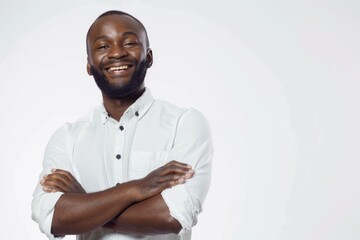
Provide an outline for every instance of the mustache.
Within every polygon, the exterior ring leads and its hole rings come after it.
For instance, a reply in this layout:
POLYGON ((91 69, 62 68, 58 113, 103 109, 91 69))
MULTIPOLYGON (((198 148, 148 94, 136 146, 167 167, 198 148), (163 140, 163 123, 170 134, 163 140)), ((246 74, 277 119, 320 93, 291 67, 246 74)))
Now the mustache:
POLYGON ((127 58, 117 59, 112 59, 114 58, 103 61, 100 62, 99 67, 100 69, 104 69, 107 66, 113 64, 119 63, 129 65, 137 65, 138 63, 138 61, 134 59, 127 58))

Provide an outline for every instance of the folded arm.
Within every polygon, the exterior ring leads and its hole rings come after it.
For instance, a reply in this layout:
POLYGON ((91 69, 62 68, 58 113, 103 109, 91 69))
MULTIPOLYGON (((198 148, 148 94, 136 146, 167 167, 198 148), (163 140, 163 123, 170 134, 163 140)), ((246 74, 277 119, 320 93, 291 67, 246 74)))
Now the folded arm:
MULTIPOLYGON (((54 235, 78 234, 86 232, 102 226, 121 214, 126 209, 132 205, 143 201, 159 194, 162 190, 185 182, 185 179, 191 178, 193 173, 191 166, 173 161, 157 169, 152 172, 144 178, 128 182, 100 192, 86 194, 80 185, 69 172, 61 170, 55 170, 50 174, 45 176, 43 180, 40 182, 43 186, 43 190, 47 192, 53 192, 60 191, 64 193, 56 203, 51 230, 54 235)), ((170 224, 166 232, 172 232, 174 225, 170 224)))
POLYGON ((100 192, 92 193, 88 194, 70 193, 63 194, 58 201, 55 206, 54 214, 52 222, 52 226, 51 230, 54 235, 78 234, 86 232, 96 228, 111 220, 113 218, 119 213, 135 202, 135 193, 133 185, 135 183, 128 183, 100 192))
MULTIPOLYGON (((102 226, 121 233, 151 235, 164 233, 176 233, 186 231, 196 224, 197 220, 197 215, 201 212, 202 206, 209 188, 211 173, 212 146, 211 139, 207 124, 203 117, 195 111, 187 111, 179 122, 179 124, 174 145, 169 155, 169 159, 181 159, 181 161, 194 167, 196 174, 184 184, 180 184, 172 188, 164 188, 164 191, 159 191, 145 199, 131 203, 121 211, 116 212, 113 218, 107 216, 108 222, 104 219, 96 223, 96 226, 102 226)), ((71 207, 71 194, 76 195, 72 189, 62 189, 61 186, 50 185, 42 182, 45 192, 65 192, 65 196, 60 198, 55 208, 54 218, 51 213, 45 209, 33 216, 35 220, 41 219, 41 228, 49 234, 51 221, 58 217, 58 213, 67 208, 61 207, 57 210, 60 205, 60 200, 65 199, 69 196, 68 203, 71 207)), ((36 197, 33 203, 33 209, 40 209, 44 202, 49 206, 57 200, 59 193, 55 193, 54 196, 36 197)), ((54 161, 53 165, 61 168, 64 161, 54 161)), ((63 167, 71 172, 71 166, 67 165, 63 167)), ((79 190, 77 194, 81 194, 91 197, 84 193, 79 190)), ((44 195, 44 193, 37 192, 38 195, 44 195)), ((71 214, 67 220, 71 220, 71 214)))
POLYGON ((179 122, 173 147, 169 153, 168 159, 177 159, 194 167, 195 175, 184 184, 178 185, 172 188, 165 189, 162 193, 139 203, 134 204, 128 208, 120 215, 104 226, 121 233, 134 233, 147 235, 169 233, 182 233, 190 230, 197 222, 197 216, 202 211, 202 207, 210 184, 211 178, 212 159, 213 151, 212 142, 209 128, 205 118, 198 111, 190 109, 184 112, 179 122))
POLYGON ((132 205, 119 215, 111 221, 104 225, 105 228, 108 228, 120 233, 135 234, 147 235, 166 234, 173 233, 178 234, 182 227, 181 224, 174 218, 170 214, 169 209, 162 197, 161 194, 157 194, 157 195, 138 203, 132 205))

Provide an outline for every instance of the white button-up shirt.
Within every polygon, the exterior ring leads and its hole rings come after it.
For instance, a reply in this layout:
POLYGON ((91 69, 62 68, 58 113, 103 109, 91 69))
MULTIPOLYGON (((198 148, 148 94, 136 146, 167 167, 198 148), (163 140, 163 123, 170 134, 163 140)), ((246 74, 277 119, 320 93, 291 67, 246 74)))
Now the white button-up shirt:
MULTIPOLYGON (((152 236, 146 236, 140 239, 159 239, 170 240, 191 238, 191 228, 197 223, 197 216, 201 211, 210 184, 213 149, 209 128, 205 119, 197 110, 180 108, 166 102, 154 99, 147 88, 143 95, 125 111, 119 122, 109 117, 103 105, 95 109, 85 117, 73 123, 66 124, 55 132, 49 141, 45 151, 43 163, 43 170, 40 175, 40 179, 54 168, 67 170, 73 175, 88 193, 104 190, 127 181, 144 177, 153 170, 172 160, 180 161, 191 165, 195 171, 195 175, 185 183, 163 191, 162 196, 169 209, 171 214, 183 226, 179 235, 171 234, 152 236)), ((39 183, 33 193, 32 212, 32 218, 38 223, 41 230, 51 239, 56 239, 51 233, 51 226, 55 204, 63 193, 45 193, 39 183)), ((139 239, 138 237, 117 233, 105 228, 98 228, 88 233, 80 235, 76 239, 115 239, 122 240, 139 239)))

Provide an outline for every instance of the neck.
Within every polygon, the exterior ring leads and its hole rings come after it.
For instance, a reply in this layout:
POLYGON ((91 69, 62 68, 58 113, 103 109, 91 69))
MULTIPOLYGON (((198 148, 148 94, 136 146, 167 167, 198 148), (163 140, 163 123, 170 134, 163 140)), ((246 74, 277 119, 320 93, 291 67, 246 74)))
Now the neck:
POLYGON ((109 97, 103 93, 102 94, 103 98, 104 106, 109 115, 116 120, 119 121, 123 114, 128 108, 130 106, 144 93, 145 89, 146 88, 143 88, 125 97, 118 99, 114 99, 109 97))

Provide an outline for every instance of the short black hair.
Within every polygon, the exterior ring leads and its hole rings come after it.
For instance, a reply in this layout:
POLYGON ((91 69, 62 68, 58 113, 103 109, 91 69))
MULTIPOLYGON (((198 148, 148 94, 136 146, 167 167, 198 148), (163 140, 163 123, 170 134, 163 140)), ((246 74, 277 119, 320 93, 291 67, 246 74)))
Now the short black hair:
POLYGON ((130 17, 139 23, 143 30, 145 34, 146 40, 146 47, 149 48, 150 46, 150 44, 147 32, 145 26, 136 18, 130 14, 127 13, 122 11, 116 10, 111 10, 103 13, 95 19, 95 20, 89 28, 86 35, 86 48, 88 52, 88 44, 87 42, 90 31, 92 28, 92 27, 96 21, 97 20, 103 17, 111 15, 125 15, 130 17))

